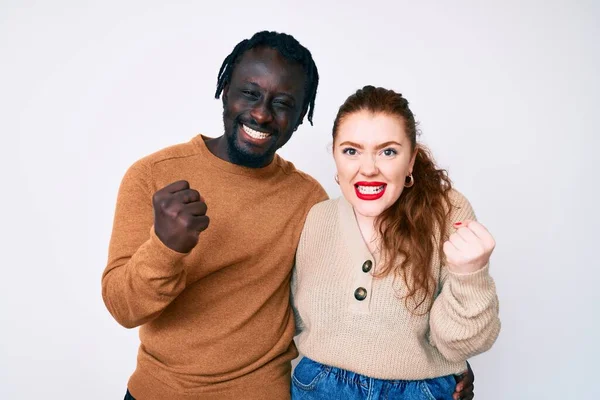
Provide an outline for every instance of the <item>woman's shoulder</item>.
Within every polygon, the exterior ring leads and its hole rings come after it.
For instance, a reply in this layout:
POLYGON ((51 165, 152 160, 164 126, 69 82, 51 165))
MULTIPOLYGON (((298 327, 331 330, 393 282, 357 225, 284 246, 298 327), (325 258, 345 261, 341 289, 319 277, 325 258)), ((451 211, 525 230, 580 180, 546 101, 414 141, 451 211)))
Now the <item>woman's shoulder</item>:
POLYGON ((333 199, 328 199, 315 204, 309 211, 307 218, 307 222, 310 218, 312 220, 325 218, 336 215, 337 211, 339 208, 340 198, 335 198, 333 199))
POLYGON ((322 201, 312 206, 306 218, 302 235, 304 239, 316 240, 318 241, 327 236, 335 235, 337 231, 339 223, 340 198, 336 198, 322 201))
POLYGON ((475 219, 474 211, 471 204, 467 198, 459 191, 453 188, 449 191, 450 207, 449 218, 452 223, 466 219, 475 219))
POLYGON ((465 195, 463 194, 459 191, 454 188, 451 188, 449 192, 449 197, 451 202, 453 206, 460 206, 464 204, 468 204, 469 202, 465 195))
POLYGON ((316 249, 324 249, 332 246, 332 240, 339 236, 338 221, 338 208, 339 204, 338 199, 325 200, 314 205, 310 210, 306 218, 300 238, 297 254, 297 265, 304 265, 305 259, 318 250, 316 249))

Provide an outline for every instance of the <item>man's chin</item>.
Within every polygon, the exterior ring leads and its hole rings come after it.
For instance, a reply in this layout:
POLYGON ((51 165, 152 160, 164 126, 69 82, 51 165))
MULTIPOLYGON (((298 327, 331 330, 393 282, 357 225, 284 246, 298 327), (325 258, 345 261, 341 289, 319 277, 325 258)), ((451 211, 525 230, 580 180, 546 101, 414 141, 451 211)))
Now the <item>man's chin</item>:
POLYGON ((228 151, 229 159, 235 164, 253 168, 259 168, 268 165, 274 156, 275 150, 272 151, 273 142, 269 148, 256 146, 243 140, 235 128, 232 135, 226 135, 228 143, 228 151))
POLYGON ((239 148, 239 145, 229 146, 228 151, 230 160, 235 164, 244 166, 252 168, 259 168, 267 165, 272 159, 273 155, 269 153, 268 154, 262 153, 257 153, 253 152, 248 149, 239 148))

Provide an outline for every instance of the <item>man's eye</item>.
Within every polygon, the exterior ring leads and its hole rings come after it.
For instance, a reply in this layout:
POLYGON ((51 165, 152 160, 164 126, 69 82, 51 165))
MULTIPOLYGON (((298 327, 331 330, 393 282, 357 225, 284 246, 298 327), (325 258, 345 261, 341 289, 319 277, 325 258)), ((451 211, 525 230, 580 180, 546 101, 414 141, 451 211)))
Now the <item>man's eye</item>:
POLYGON ((292 108, 292 106, 288 103, 284 101, 275 101, 274 104, 278 106, 288 108, 292 108))
POLYGON ((258 94, 256 92, 248 90, 242 90, 243 95, 249 98, 257 98, 258 96, 258 94))

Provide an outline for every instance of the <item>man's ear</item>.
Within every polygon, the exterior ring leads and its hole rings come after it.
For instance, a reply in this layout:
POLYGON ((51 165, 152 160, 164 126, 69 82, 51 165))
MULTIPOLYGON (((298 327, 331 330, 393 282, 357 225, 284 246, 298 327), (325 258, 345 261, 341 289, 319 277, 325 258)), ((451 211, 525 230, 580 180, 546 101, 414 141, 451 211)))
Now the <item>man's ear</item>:
POLYGON ((298 119, 298 122, 295 128, 294 127, 294 131, 298 129, 298 128, 302 123, 304 118, 305 118, 307 111, 307 109, 304 109, 298 119))
POLYGON ((221 97, 222 99, 223 105, 226 105, 228 100, 228 95, 229 83, 226 83, 223 89, 221 97))

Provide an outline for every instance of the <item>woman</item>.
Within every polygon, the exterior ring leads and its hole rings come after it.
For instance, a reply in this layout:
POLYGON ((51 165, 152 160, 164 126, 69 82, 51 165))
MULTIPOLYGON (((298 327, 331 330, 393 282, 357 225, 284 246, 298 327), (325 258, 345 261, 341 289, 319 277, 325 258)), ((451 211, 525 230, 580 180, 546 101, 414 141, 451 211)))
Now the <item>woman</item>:
POLYGON ((466 370, 466 359, 489 349, 499 334, 498 303, 494 283, 489 274, 488 261, 496 243, 485 227, 478 223, 469 202, 453 189, 445 171, 437 169, 426 149, 416 141, 417 131, 414 117, 402 95, 387 89, 365 86, 347 99, 340 108, 333 127, 333 151, 342 197, 315 205, 308 215, 298 248, 292 290, 299 334, 296 341, 303 358, 295 369, 292 379, 292 399, 452 399, 455 383, 454 376, 466 370))

